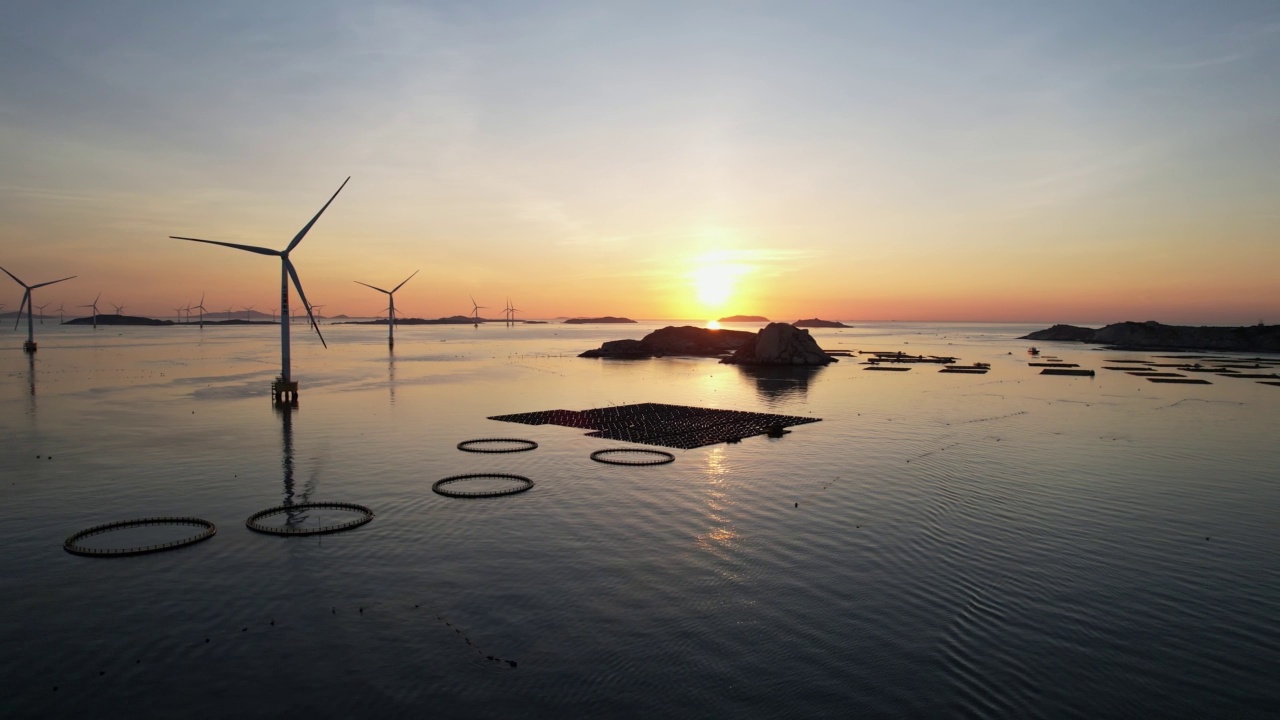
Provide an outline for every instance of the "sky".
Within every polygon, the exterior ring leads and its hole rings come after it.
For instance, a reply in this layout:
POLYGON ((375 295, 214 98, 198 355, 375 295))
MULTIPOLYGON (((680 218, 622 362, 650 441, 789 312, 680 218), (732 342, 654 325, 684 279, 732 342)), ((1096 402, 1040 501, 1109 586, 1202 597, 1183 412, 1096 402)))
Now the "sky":
MULTIPOLYGON (((387 288, 420 271, 396 296, 399 313, 428 318, 471 313, 471 296, 495 318, 508 298, 527 317, 618 315, 636 318, 712 318, 739 313, 793 319, 1063 322, 1280 323, 1280 4, 1273 2, 635 2, 99 2, 6 0, 0 11, 0 263, 29 284, 76 274, 77 279, 35 292, 37 304, 123 303, 127 314, 168 314, 205 294, 208 308, 278 307, 280 263, 272 257, 169 239, 181 235, 283 249, 347 176, 352 179, 291 256, 310 300, 331 314, 374 315, 387 299, 355 281, 387 288)), ((1 276, 0 302, 13 311, 23 291, 1 276)))

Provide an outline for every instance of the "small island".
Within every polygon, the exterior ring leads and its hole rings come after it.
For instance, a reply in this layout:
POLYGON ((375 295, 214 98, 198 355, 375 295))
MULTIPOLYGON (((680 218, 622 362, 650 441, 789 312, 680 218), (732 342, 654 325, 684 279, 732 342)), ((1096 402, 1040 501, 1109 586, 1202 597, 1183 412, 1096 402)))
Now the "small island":
POLYGON ((1061 324, 1020 337, 1027 340, 1083 342, 1130 350, 1204 350, 1242 352, 1280 352, 1280 325, 1259 325, 1238 327, 1186 326, 1165 325, 1154 321, 1138 322, 1127 321, 1108 325, 1099 329, 1061 324))
POLYGON ((578 357, 593 358, 641 359, 674 355, 717 357, 733 352, 756 337, 756 333, 735 330, 713 329, 689 326, 669 326, 650 333, 640 340, 628 339, 604 342, 600 348, 581 353, 578 357))
POLYGON ((767 323, 771 321, 767 318, 762 316, 740 315, 728 316, 730 317, 719 318, 717 322, 724 323, 755 323, 762 322, 767 323))
MULTIPOLYGON (((483 318, 478 318, 470 316, 456 315, 434 319, 412 318, 396 318, 396 325, 468 325, 492 322, 483 318)), ((388 319, 383 318, 365 321, 348 321, 332 324, 377 325, 388 325, 388 319)))
POLYGON ((791 324, 799 328, 849 328, 852 327, 837 321, 824 320, 816 318, 810 319, 798 320, 791 324))
POLYGON ((606 317, 586 318, 582 317, 576 318, 571 318, 564 320, 564 324, 601 324, 624 323, 636 323, 636 321, 628 318, 622 317, 604 316, 606 317))
MULTIPOLYGON (((96 325, 125 326, 162 326, 180 324, 170 320, 158 320, 153 318, 137 316, 129 316, 114 314, 98 314, 96 318, 96 325)), ((68 325, 95 325, 95 316, 66 320, 63 324, 68 325)))

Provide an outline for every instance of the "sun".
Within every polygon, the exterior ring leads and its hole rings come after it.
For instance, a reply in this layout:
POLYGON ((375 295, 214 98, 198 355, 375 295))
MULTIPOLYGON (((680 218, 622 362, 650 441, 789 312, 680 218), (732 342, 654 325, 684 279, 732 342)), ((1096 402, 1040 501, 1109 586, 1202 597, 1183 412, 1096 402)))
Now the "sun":
POLYGON ((733 267, 723 265, 706 265, 696 269, 693 273, 693 283, 697 299, 704 307, 712 309, 723 307, 733 295, 736 274, 733 267))

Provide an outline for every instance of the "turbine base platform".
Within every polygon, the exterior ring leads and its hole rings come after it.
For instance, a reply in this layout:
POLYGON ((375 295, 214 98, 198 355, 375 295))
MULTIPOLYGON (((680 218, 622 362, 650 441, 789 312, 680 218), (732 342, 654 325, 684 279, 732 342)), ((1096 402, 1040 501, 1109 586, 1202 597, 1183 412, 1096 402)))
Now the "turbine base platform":
POLYGON ((278 377, 272 382, 272 393, 273 403, 279 405, 283 404, 290 405, 296 405, 298 401, 298 387, 299 383, 295 381, 287 381, 282 378, 278 377))
POLYGON ((23 342, 23 350, 28 353, 35 353, 37 350, 37 343, 33 341, 29 340, 23 342))

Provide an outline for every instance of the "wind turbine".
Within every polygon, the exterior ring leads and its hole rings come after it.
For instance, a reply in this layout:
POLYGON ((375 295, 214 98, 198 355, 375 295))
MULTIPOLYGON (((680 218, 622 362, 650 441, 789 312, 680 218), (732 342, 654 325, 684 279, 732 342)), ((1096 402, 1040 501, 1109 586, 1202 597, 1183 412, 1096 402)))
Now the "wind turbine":
MULTIPOLYGON (((199 323, 201 330, 203 327, 203 315, 206 309, 203 305, 203 300, 206 294, 202 293, 200 303, 194 306, 189 306, 189 308, 198 309, 200 312, 199 319, 199 323)), ((189 320, 189 314, 188 317, 189 320)))
MULTIPOLYGON (((223 246, 269 256, 279 257, 281 261, 281 314, 287 313, 289 300, 289 280, 293 283, 323 345, 327 346, 316 324, 296 271, 289 258, 289 253, 294 250, 345 186, 351 177, 348 177, 319 211, 295 236, 283 251, 279 251, 266 248, 185 237, 169 236, 174 239, 199 242, 223 246)), ((297 395, 297 383, 291 380, 289 323, 281 323, 281 344, 282 370, 277 382, 273 384, 273 399, 277 402, 284 400, 296 403, 297 395)))
POLYGON ((472 296, 469 297, 473 305, 473 326, 478 327, 479 322, 478 309, 488 309, 487 306, 478 306, 472 296))
POLYGON ((0 268, 19 284, 23 286, 25 290, 15 322, 15 330, 17 329, 23 307, 27 308, 28 324, 28 338, 23 347, 26 352, 33 353, 38 349, 34 339, 34 325, 32 315, 32 300, 31 296, 32 290, 74 278, 73 276, 29 286, 1 266, 0 268))
POLYGON ((231 321, 231 315, 233 308, 232 306, 228 306, 226 310, 227 316, 227 321, 231 321))
POLYGON ((125 309, 126 305, 117 305, 113 303, 109 303, 116 309, 116 313, 118 316, 122 314, 123 309, 125 309))
POLYGON ((96 304, 101 295, 101 291, 91 304, 76 306, 83 308, 92 308, 93 316, 93 327, 96 331, 97 327, 96 320, 98 316, 98 309, 96 304))
POLYGON ((41 326, 43 323, 43 311, 46 306, 51 303, 46 303, 45 305, 35 306, 40 312, 39 318, 41 326))
POLYGON ((389 346, 394 346, 395 307, 394 302, 394 293, 400 289, 405 284, 420 271, 416 271, 390 291, 358 281, 354 282, 388 295, 390 304, 388 310, 389 314, 388 317, 389 335, 388 340, 389 346))
POLYGON ((183 307, 175 308, 176 317, 180 323, 182 319, 182 312, 184 308, 183 307))
POLYGON ((251 316, 250 314, 252 310, 257 304, 249 306, 242 306, 240 307, 246 311, 246 321, 251 323, 251 316))
POLYGON ((516 313, 522 311, 512 305, 508 298, 508 311, 510 315, 510 321, 511 325, 514 325, 516 321, 515 316, 516 313))
POLYGON ((64 324, 63 318, 64 308, 64 303, 60 302, 59 308, 56 309, 59 314, 59 320, 60 324, 64 324))

